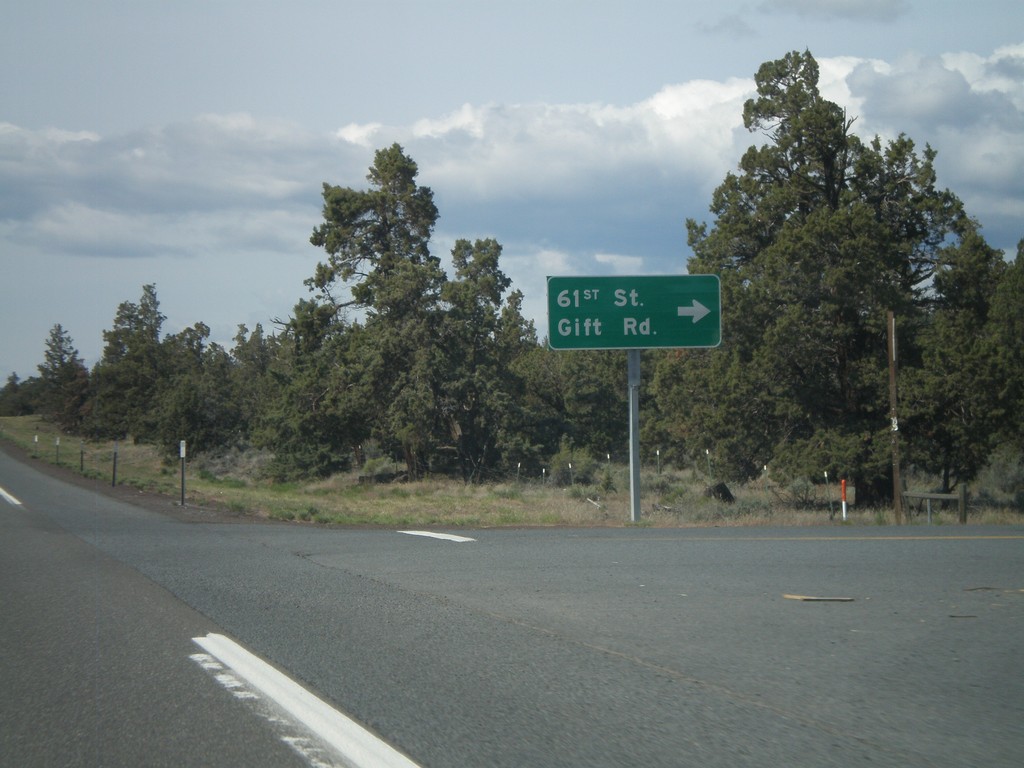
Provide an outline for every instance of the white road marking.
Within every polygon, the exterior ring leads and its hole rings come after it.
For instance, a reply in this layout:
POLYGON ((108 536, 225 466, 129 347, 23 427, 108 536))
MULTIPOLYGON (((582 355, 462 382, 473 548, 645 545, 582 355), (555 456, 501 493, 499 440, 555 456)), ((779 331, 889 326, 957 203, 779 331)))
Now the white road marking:
POLYGON ((7 492, 4 488, 0 487, 0 497, 1 497, 10 504, 14 506, 22 506, 21 501, 11 494, 7 492))
MULTIPOLYGON (((275 703, 325 744, 339 753, 346 762, 355 768, 419 768, 416 764, 389 745, 258 657, 225 636, 211 633, 203 637, 192 638, 194 642, 231 671, 227 676, 242 681, 275 703)), ((210 672, 214 670, 205 654, 196 654, 193 658, 210 672)), ((284 740, 295 748, 295 737, 289 736, 284 740)), ((238 697, 245 697, 235 688, 225 685, 238 697)))
POLYGON ((438 539, 460 543, 477 541, 472 538, 449 534, 425 531, 406 530, 398 531, 397 532, 404 534, 438 539))
POLYGON ((197 653, 190 656, 196 662, 237 699, 246 701, 256 713, 264 718, 272 727, 280 739, 302 758, 312 768, 347 768, 327 754, 326 747, 297 725, 286 718, 280 716, 278 708, 274 707, 271 702, 264 701, 259 695, 246 687, 244 683, 225 671, 224 665, 208 653, 197 653))

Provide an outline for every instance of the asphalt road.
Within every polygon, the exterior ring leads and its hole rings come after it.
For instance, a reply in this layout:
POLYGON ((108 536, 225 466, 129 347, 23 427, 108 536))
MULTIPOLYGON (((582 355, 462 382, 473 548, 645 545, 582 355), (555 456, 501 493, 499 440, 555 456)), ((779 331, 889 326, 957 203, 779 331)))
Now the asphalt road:
POLYGON ((945 527, 773 529, 557 529, 456 531, 476 540, 460 543, 382 530, 353 530, 240 521, 151 499, 115 499, 97 489, 66 484, 0 452, 0 486, 24 503, 19 508, 0 500, 0 765, 286 765, 302 758, 273 724, 215 682, 194 660, 194 637, 214 631, 229 635, 371 729, 423 766, 1011 766, 1024 764, 1024 680, 1020 659, 1024 625, 1024 528, 945 527), (853 599, 809 603, 785 595, 853 599))

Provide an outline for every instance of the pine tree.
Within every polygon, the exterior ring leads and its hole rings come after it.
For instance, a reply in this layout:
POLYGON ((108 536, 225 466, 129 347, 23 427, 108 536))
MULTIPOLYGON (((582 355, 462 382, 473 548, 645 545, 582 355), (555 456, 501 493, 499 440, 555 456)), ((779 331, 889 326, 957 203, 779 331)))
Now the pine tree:
POLYGON ((154 438, 157 430, 158 412, 156 399, 162 377, 166 372, 160 341, 160 332, 165 318, 160 311, 155 285, 146 284, 138 304, 126 301, 119 305, 115 316, 113 328, 103 332, 105 344, 103 355, 93 372, 94 382, 93 410, 90 420, 92 432, 106 437, 121 438, 131 435, 136 441, 154 438))
POLYGON ((937 187, 931 147, 919 154, 911 140, 903 135, 884 145, 878 138, 866 144, 851 132, 854 122, 841 107, 823 98, 818 89, 818 67, 810 52, 794 53, 761 66, 756 76, 758 95, 744 104, 744 123, 748 130, 761 132, 767 141, 745 151, 736 174, 729 173, 713 195, 714 227, 688 220, 688 241, 694 252, 688 271, 721 275, 724 343, 716 352, 663 357, 656 376, 660 412, 679 423, 676 432, 694 454, 710 450, 717 468, 728 478, 750 478, 770 462, 778 476, 820 477, 823 471, 854 480, 860 504, 891 497, 890 425, 887 386, 886 317, 893 310, 907 333, 900 338, 904 364, 915 365, 919 358, 914 332, 924 321, 932 277, 948 249, 976 230, 956 196, 937 187))
POLYGON ((73 433, 79 429, 86 414, 89 390, 89 374, 69 334, 58 324, 52 328, 46 343, 43 363, 38 366, 40 376, 37 391, 37 410, 65 430, 73 433))

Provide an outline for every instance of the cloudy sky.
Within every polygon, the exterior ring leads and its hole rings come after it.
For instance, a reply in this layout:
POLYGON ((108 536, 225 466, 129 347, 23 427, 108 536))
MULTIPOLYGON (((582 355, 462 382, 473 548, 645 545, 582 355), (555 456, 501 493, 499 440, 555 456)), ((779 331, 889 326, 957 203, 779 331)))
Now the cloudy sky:
POLYGON ((303 284, 323 254, 307 241, 320 219, 322 182, 363 188, 374 150, 398 141, 420 166, 420 182, 432 188, 441 214, 432 247, 445 257, 456 238, 495 237, 504 246, 503 269, 526 295, 525 308, 543 336, 545 274, 683 274, 688 256, 684 223, 688 216, 706 221, 711 192, 758 137, 742 129, 741 113, 759 64, 808 48, 820 63, 822 92, 858 118, 853 129, 864 137, 906 135, 938 150, 939 184, 961 196, 991 244, 1012 255, 1024 233, 1024 5, 1017 0, 629 0, 519 0, 495 3, 478 0, 34 0, 5 3, 0 43, 0 377, 36 375, 49 331, 58 322, 69 332, 87 365, 96 363, 119 302, 139 300, 143 284, 155 283, 169 334, 202 320, 227 347, 239 324, 271 330, 307 292, 303 284))

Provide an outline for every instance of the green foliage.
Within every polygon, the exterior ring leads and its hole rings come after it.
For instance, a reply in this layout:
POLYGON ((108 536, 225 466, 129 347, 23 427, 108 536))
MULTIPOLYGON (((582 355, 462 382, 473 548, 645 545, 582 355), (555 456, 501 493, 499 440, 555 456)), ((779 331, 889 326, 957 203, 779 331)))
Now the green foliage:
POLYGON ((560 486, 582 485, 587 486, 593 484, 599 465, 590 453, 584 448, 576 448, 568 436, 563 436, 558 452, 551 457, 548 462, 550 482, 560 486))
MULTIPOLYGON (((397 144, 378 152, 369 174, 370 189, 364 192, 324 185, 324 223, 314 231, 311 242, 325 249, 328 257, 308 283, 325 305, 338 309, 344 305, 335 298, 339 283, 347 283, 352 304, 365 311, 365 325, 347 330, 352 387, 363 395, 359 411, 366 429, 356 430, 361 438, 373 438, 383 445, 396 447, 404 457, 409 477, 416 478, 429 469, 456 470, 468 481, 483 479, 496 466, 522 460, 530 445, 518 437, 524 426, 524 414, 517 404, 524 388, 514 372, 516 360, 537 343, 531 326, 522 319, 519 292, 502 301, 511 283, 499 267, 501 247, 494 239, 457 241, 452 251, 453 279, 449 280, 427 245, 437 217, 431 189, 416 185, 418 169, 397 144)), ((323 355, 326 365, 333 363, 329 355, 323 355)))
POLYGON ((364 464, 361 471, 361 475, 367 477, 376 478, 393 475, 396 465, 390 458, 383 456, 369 459, 364 464))
POLYGON ((989 247, 977 232, 970 232, 957 244, 944 250, 934 276, 935 295, 927 323, 920 334, 923 357, 922 366, 906 371, 903 389, 907 412, 905 432, 911 437, 908 459, 921 468, 943 476, 942 492, 949 492, 956 484, 974 479, 997 444, 1003 423, 1013 418, 1006 408, 1010 404, 1002 391, 1007 373, 999 364, 998 334, 989 329, 990 302, 997 293, 1007 268, 1001 253, 989 247))
POLYGON ((344 333, 331 312, 322 311, 324 306, 313 302, 301 302, 296 307, 296 314, 276 344, 277 355, 268 366, 262 395, 267 401, 257 417, 253 430, 253 440, 258 445, 272 451, 275 456, 267 472, 276 479, 283 480, 305 477, 323 477, 348 467, 357 447, 366 436, 366 409, 361 401, 358 371, 353 348, 359 335, 344 333))
POLYGON ((38 388, 39 383, 38 379, 31 379, 27 382, 22 383, 16 373, 12 372, 0 393, 0 416, 8 416, 12 417, 30 415, 35 412, 34 403, 36 399, 31 391, 38 388))
POLYGON ((609 466, 605 466, 600 478, 599 487, 602 493, 606 495, 616 491, 616 486, 613 474, 609 466))
MULTIPOLYGON (((919 366, 922 353, 918 330, 929 325, 935 297, 929 288, 933 275, 941 292, 943 265, 963 262, 968 250, 980 256, 963 267, 973 270, 991 261, 957 197, 935 186, 934 151, 917 152, 912 141, 903 135, 883 145, 879 138, 866 144, 849 132, 853 122, 839 106, 822 98, 818 90, 818 67, 810 53, 793 53, 762 66, 756 76, 758 96, 744 105, 746 128, 763 132, 768 143, 750 148, 712 197, 713 229, 689 220, 690 273, 719 273, 722 285, 723 325, 727 330, 721 350, 660 360, 655 382, 660 414, 674 422, 675 439, 712 447, 716 470, 728 481, 754 477, 768 463, 790 477, 815 477, 827 469, 850 476, 865 502, 891 495, 888 420, 886 313, 892 309, 900 320, 903 366, 919 366)), ((971 472, 961 451, 958 471, 971 472)))
POLYGON ((335 309, 344 306, 334 297, 338 281, 349 283, 350 303, 366 311, 365 327, 357 336, 353 355, 358 361, 358 377, 367 396, 362 408, 371 410, 369 422, 377 439, 400 443, 410 477, 420 476, 436 443, 438 335, 440 295, 445 276, 438 259, 429 253, 429 239, 438 215, 430 188, 416 185, 417 165, 396 145, 378 152, 367 178, 372 187, 367 192, 324 185, 324 223, 315 229, 310 242, 325 249, 329 258, 306 283, 335 309))
POLYGON ((577 449, 583 448, 595 455, 604 455, 625 442, 628 434, 628 413, 626 397, 624 354, 617 351, 608 352, 596 351, 581 353, 552 351, 546 348, 536 347, 519 358, 512 370, 522 378, 523 385, 521 397, 516 406, 521 412, 520 420, 528 429, 527 436, 532 439, 529 451, 523 451, 532 459, 560 450, 563 437, 568 438, 577 449))
POLYGON ((158 419, 153 438, 168 455, 175 455, 180 441, 185 440, 191 453, 199 453, 229 446, 240 437, 240 401, 233 385, 230 355, 218 344, 208 344, 209 328, 200 322, 178 334, 167 337, 161 343, 165 367, 160 386, 158 419))
POLYGON ((65 431, 74 432, 80 429, 88 409, 89 385, 88 371, 81 360, 69 334, 59 324, 54 326, 47 340, 43 363, 38 368, 40 376, 33 410, 43 414, 65 431))
MULTIPOLYGON (((306 283, 330 298, 337 281, 348 282, 358 278, 351 290, 354 303, 376 309, 378 313, 404 314, 409 308, 404 302, 418 303, 417 293, 400 289, 396 292, 394 272, 422 266, 436 266, 438 260, 430 255, 428 243, 438 215, 430 188, 416 186, 417 166, 397 143, 377 152, 367 178, 372 188, 366 192, 323 184, 323 224, 315 229, 310 239, 313 245, 324 248, 328 255, 327 262, 319 264, 315 274, 306 283)), ((427 282, 437 280, 434 274, 427 282)))
POLYGON ((165 316, 160 312, 155 285, 144 285, 140 303, 124 302, 118 307, 112 329, 103 333, 105 345, 102 357, 92 371, 93 401, 89 425, 93 435, 111 438, 123 438, 131 434, 136 440, 151 439, 156 430, 157 414, 157 393, 165 370, 163 354, 160 344, 160 332, 165 316))
POLYGON ((1016 259, 1007 266, 991 299, 987 330, 998 376, 994 385, 1003 416, 997 429, 1001 441, 1010 443, 1024 453, 1024 343, 1024 256, 1024 239, 1018 243, 1016 259))
MULTIPOLYGON (((979 486, 994 498, 1006 499, 1015 506, 1024 510, 1024 452, 1010 444, 1005 444, 992 453, 986 466, 979 474, 979 486)), ((974 485, 972 485, 972 496, 974 492, 974 485)))

